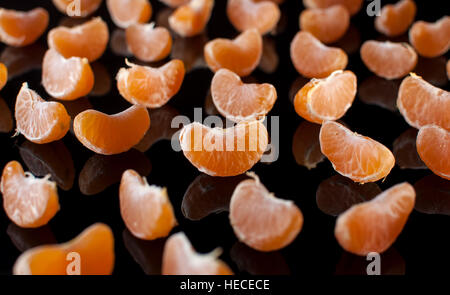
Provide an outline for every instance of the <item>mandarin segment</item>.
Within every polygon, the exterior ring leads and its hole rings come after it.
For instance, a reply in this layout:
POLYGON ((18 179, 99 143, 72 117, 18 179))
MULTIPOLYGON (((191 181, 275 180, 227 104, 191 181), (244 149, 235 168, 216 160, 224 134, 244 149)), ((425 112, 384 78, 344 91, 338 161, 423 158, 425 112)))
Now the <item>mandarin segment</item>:
POLYGON ((169 55, 172 47, 172 38, 169 31, 163 27, 154 28, 154 23, 149 24, 136 24, 132 25, 126 29, 126 41, 131 52, 139 59, 146 62, 154 62, 163 59, 169 55))
POLYGON ((221 250, 217 249, 210 253, 206 254, 201 254, 197 253, 184 233, 180 232, 181 233, 174 234, 167 240, 164 248, 162 266, 162 274, 165 275, 232 275, 233 273, 229 267, 217 257, 220 255, 221 250))
POLYGON ((345 250, 354 254, 364 256, 371 252, 381 253, 387 250, 394 242, 400 234, 407 221, 408 218, 414 207, 415 201, 415 192, 413 187, 408 183, 405 182, 394 186, 380 194, 370 201, 355 205, 340 215, 336 221, 335 232, 336 239, 345 250))
POLYGON ((386 177, 389 174, 395 163, 394 156, 390 150, 380 143, 368 137, 363 136, 353 132, 339 123, 332 121, 327 121, 322 124, 320 132, 320 144, 322 153, 329 159, 332 164, 334 169, 340 174, 360 183, 373 182, 386 177))
POLYGON ((215 73, 211 83, 211 93, 213 102, 218 111, 226 118, 235 122, 255 120, 264 117, 272 108, 277 98, 277 93, 275 87, 269 83, 259 84, 253 83, 249 84, 243 83, 238 75, 226 69, 221 69, 215 73))
POLYGON ((384 6, 381 10, 380 15, 375 18, 375 27, 377 31, 391 37, 398 36, 406 32, 414 20, 416 13, 417 9, 416 5, 413 0, 402 0, 394 4, 388 4, 384 6))
POLYGON ((435 57, 442 55, 446 53, 450 47, 450 16, 445 16, 433 23, 422 21, 418 21, 413 24, 409 31, 409 41, 417 51, 419 55, 430 58, 435 57))
POLYGON ((83 111, 75 117, 73 125, 75 134, 79 141, 87 148, 99 154, 108 155, 123 153, 129 150, 143 138, 150 125, 150 118, 148 112, 144 106, 134 105, 119 113, 112 115, 108 115, 95 110, 91 110, 83 111))
POLYGON ((295 36, 290 45, 290 56, 295 69, 302 75, 308 78, 323 78, 329 76, 333 71, 342 70, 347 66, 348 58, 346 53, 342 49, 333 47, 328 47, 322 43, 310 33, 305 31, 300 31, 295 36))
POLYGON ((6 66, 2 63, 0 61, 0 90, 2 90, 4 86, 5 86, 8 79, 8 70, 6 66))
POLYGON ((172 205, 169 199, 166 188, 162 188, 154 185, 149 185, 145 177, 141 177, 135 170, 128 170, 123 173, 120 185, 119 194, 121 215, 128 229, 135 236, 141 239, 148 240, 153 240, 159 238, 168 236, 173 227, 177 224, 172 205))
POLYGON ((123 28, 127 28, 132 25, 145 23, 151 18, 152 12, 152 8, 151 4, 149 0, 107 0, 106 2, 109 13, 113 21, 118 27, 123 28))
POLYGON ((114 249, 114 236, 109 226, 101 223, 96 223, 87 228, 75 238, 68 242, 61 244, 42 245, 28 250, 20 255, 16 261, 13 268, 13 274, 18 275, 69 275, 73 271, 77 271, 76 267, 72 267, 70 263, 74 261, 74 256, 69 254, 78 253, 80 262, 79 271, 81 275, 111 275, 113 271, 115 258, 114 249))
POLYGON ((383 78, 388 79, 395 79, 400 78, 406 75, 414 69, 417 63, 418 58, 416 53, 412 47, 406 43, 398 43, 387 41, 383 42, 370 40, 363 43, 360 50, 361 59, 370 71, 383 78))
POLYGON ((244 180, 236 187, 231 198, 230 205, 230 222, 236 235, 241 242, 256 250, 265 252, 277 250, 285 247, 291 243, 297 236, 301 230, 303 225, 303 216, 299 208, 291 200, 284 200, 277 198, 265 188, 256 175, 248 173, 255 179, 244 180))
POLYGON ((222 68, 228 69, 240 76, 248 76, 258 65, 262 55, 262 38, 256 29, 252 29, 243 32, 234 39, 230 40, 222 38, 218 38, 210 41, 204 46, 204 56, 209 68, 214 72, 215 72, 222 68))
POLYGON ((169 17, 168 21, 171 29, 181 36, 186 37, 191 37, 199 34, 203 32, 210 18, 214 4, 214 0, 190 0, 188 3, 178 7, 169 17))
POLYGON ((264 1, 256 2, 252 0, 228 0, 226 10, 227 16, 231 23, 238 31, 242 32, 251 29, 257 29, 260 34, 266 34, 273 30, 277 24, 280 18, 280 10, 277 4, 269 1, 264 1))
POLYGON ((52 0, 53 3, 58 10, 62 13, 68 15, 70 14, 71 17, 86 17, 94 13, 100 6, 103 0, 79 0, 79 6, 76 5, 75 1, 71 0, 52 0), (71 15, 76 14, 78 7, 80 15, 71 15))
POLYGON ((349 12, 352 15, 356 14, 361 8, 363 3, 363 0, 303 0, 303 3, 305 7, 310 8, 326 8, 339 4, 345 7, 349 12))
POLYGON ((55 215, 59 210, 59 204, 56 183, 48 180, 49 176, 41 179, 35 177, 29 172, 24 172, 20 163, 16 161, 11 161, 4 167, 0 185, 0 189, 3 195, 3 206, 8 217, 12 221, 17 225, 24 228, 34 228, 42 226, 48 223, 55 215))

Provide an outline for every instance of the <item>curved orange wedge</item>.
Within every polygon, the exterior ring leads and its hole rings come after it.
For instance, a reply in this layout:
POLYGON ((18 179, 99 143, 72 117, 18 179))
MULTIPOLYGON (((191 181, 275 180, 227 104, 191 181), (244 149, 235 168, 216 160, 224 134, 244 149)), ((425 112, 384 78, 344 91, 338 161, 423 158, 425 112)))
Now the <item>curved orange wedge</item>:
POLYGON ((242 32, 251 29, 257 29, 262 35, 270 32, 275 28, 280 18, 280 10, 277 4, 267 1, 258 2, 251 0, 229 0, 227 3, 226 11, 228 18, 233 26, 239 31, 242 32))
POLYGON ((375 27, 377 31, 391 37, 398 36, 406 32, 414 20, 416 13, 417 9, 416 5, 413 0, 402 0, 394 4, 388 4, 384 6, 381 10, 380 15, 375 18, 375 27))
POLYGON ((214 0, 190 0, 188 3, 178 7, 169 17, 168 20, 170 28, 178 34, 184 37, 191 37, 199 34, 203 32, 210 18, 211 14, 214 4, 214 0))
POLYGON ((106 2, 108 10, 112 20, 118 27, 122 28, 126 28, 132 25, 136 24, 145 23, 151 18, 152 12, 152 8, 151 4, 149 0, 107 0, 106 2))
POLYGON ((419 21, 415 22, 409 31, 409 39, 410 43, 414 46, 419 55, 430 58, 435 57, 442 55, 446 53, 450 47, 450 16, 445 16, 433 23, 423 22, 425 21, 419 21))
MULTIPOLYGON (((81 0, 79 1, 80 15, 76 17, 86 17, 90 15, 96 11, 100 6, 103 0, 81 0)), ((52 0, 53 3, 58 10, 62 13, 67 15, 69 10, 72 14, 73 12, 72 10, 77 8, 78 7, 73 5, 77 3, 75 3, 74 0, 52 0)))
POLYGON ((129 26, 126 30, 126 41, 131 52, 139 59, 146 62, 154 62, 163 59, 169 55, 172 47, 172 38, 169 31, 163 27, 154 28, 154 23, 149 24, 136 24, 129 26))

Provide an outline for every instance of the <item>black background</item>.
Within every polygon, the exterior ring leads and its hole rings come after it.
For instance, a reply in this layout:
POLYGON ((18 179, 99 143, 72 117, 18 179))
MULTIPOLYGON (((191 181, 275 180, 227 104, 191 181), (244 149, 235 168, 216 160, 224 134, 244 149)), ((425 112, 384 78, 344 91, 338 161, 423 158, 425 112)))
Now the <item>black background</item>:
MULTIPOLYGON (((169 140, 157 142, 145 154, 152 166, 148 179, 148 183, 167 187, 179 224, 172 232, 184 231, 199 252, 208 252, 219 246, 223 249, 222 259, 227 262, 236 273, 267 273, 268 268, 273 273, 328 275, 339 273, 364 273, 364 260, 344 252, 334 238, 335 217, 329 216, 318 209, 316 202, 316 190, 322 181, 336 174, 327 160, 311 171, 296 164, 292 151, 292 140, 295 130, 303 120, 295 112, 288 94, 291 85, 299 76, 290 62, 289 45, 298 28, 298 16, 303 7, 300 0, 287 0, 281 6, 285 29, 270 38, 274 40, 279 58, 279 65, 275 73, 267 74, 258 69, 252 75, 257 81, 272 83, 278 91, 278 99, 270 115, 280 116, 280 158, 270 165, 259 163, 253 168, 267 188, 279 197, 294 200, 304 214, 305 221, 302 231, 292 244, 278 252, 262 255, 239 245, 241 256, 239 264, 248 266, 240 269, 230 256, 230 249, 238 242, 229 224, 227 213, 213 214, 199 221, 192 221, 185 218, 180 209, 183 196, 189 185, 200 173, 179 153, 172 151, 169 140)), ((124 244, 124 225, 120 216, 117 183, 95 196, 85 196, 79 190, 77 176, 71 191, 59 190, 61 210, 51 221, 47 227, 58 242, 68 241, 94 222, 104 222, 114 230, 116 259, 114 274, 119 275, 144 274, 143 268, 151 273, 157 273, 163 241, 143 242, 130 238, 128 246, 136 257, 137 250, 150 255, 139 256, 140 266, 124 244)), ((383 271, 388 273, 427 274, 440 272, 448 273, 450 241, 447 237, 450 220, 448 216, 425 214, 414 211, 400 236, 382 260, 383 271)), ((352 130, 377 140, 392 149, 392 142, 409 127, 398 112, 393 112, 378 106, 365 104, 357 97, 353 105, 342 119, 352 130)), ((204 67, 194 69, 187 73, 181 91, 168 103, 182 114, 193 118, 193 107, 203 107, 213 73, 204 67)), ((120 67, 124 67, 124 57, 114 55, 109 46, 103 57, 99 60, 107 69, 114 84, 109 94, 99 97, 90 96, 89 100, 94 108, 112 114, 127 108, 129 104, 121 98, 115 86, 114 78, 120 67)), ((21 253, 13 244, 6 230, 11 223, 1 209, 0 216, 0 273, 9 274, 16 259, 21 253)), ((10 80, 0 94, 13 112, 15 99, 22 83, 26 82, 45 98, 49 98, 40 84, 40 70, 34 70, 10 80)), ((207 30, 208 39, 223 37, 232 38, 237 34, 227 19, 225 12, 226 0, 217 0, 207 30)), ((55 9, 50 1, 29 0, 25 1, 2 0, 0 6, 23 10, 41 6, 50 11, 50 28, 55 26, 65 17, 55 9)), ((403 170, 396 166, 384 182, 377 182, 382 191, 404 180, 412 184, 432 173, 428 170, 403 170)), ((2 168, 9 160, 18 160, 24 165, 19 153, 19 148, 25 140, 22 136, 12 138, 13 132, 0 135, 2 150, 0 164, 2 168)), ((373 19, 364 12, 368 1, 364 1, 362 11, 352 18, 352 24, 359 33, 360 41, 383 38, 373 29, 373 19)), ((77 175, 93 153, 82 146, 69 132, 62 141, 71 152, 77 175)), ((416 19, 434 21, 446 14, 444 1, 416 1, 418 8, 416 19)), ((358 50, 349 56, 348 68, 356 73, 360 82, 373 75, 362 65, 358 50)), ((95 15, 99 15, 109 24, 110 34, 116 29, 109 16, 104 2, 95 15)), ((153 9, 152 22, 164 6, 159 1, 152 0, 153 9)), ((16 238, 28 237, 37 234, 32 230, 18 230, 16 238)), ((443 63, 437 68, 431 68, 432 74, 445 75, 443 63)), ((33 245, 49 240, 39 234, 33 245)), ((438 64, 446 59, 442 57, 436 62, 421 60, 426 64, 438 64)), ((46 47, 46 40, 44 36, 40 40, 42 46, 46 47)), ((448 84, 439 86, 448 90, 448 84)), ((0 45, 0 52, 4 49, 5 45, 0 45)), ((382 1, 382 5, 393 1, 382 1)), ((441 201, 449 203, 450 199, 441 201)))

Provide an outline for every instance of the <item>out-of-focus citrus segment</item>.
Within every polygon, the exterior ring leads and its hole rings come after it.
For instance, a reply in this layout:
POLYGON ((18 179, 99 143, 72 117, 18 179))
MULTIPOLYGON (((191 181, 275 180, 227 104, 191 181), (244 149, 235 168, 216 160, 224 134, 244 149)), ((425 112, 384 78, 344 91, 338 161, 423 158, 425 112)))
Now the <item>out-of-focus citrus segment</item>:
POLYGON ((67 15, 68 14, 73 17, 86 17, 90 15, 96 11, 100 6, 103 0, 78 0, 79 6, 77 5, 76 1, 72 0, 52 0, 57 9, 62 13, 67 15), (80 15, 74 15, 78 12, 77 9, 78 7, 80 15))
POLYGON ((361 8, 362 6, 363 0, 303 0, 303 3, 305 7, 310 8, 327 8, 331 6, 339 4, 344 6, 349 12, 352 15, 356 14, 361 8))
POLYGON ((59 210, 59 204, 56 183, 48 180, 49 175, 42 179, 36 178, 29 172, 24 172, 20 163, 16 161, 10 161, 4 168, 1 180, 0 189, 3 195, 3 206, 8 217, 17 225, 24 228, 34 228, 42 226, 49 222, 59 210))
POLYGON ((280 10, 277 4, 267 1, 256 2, 252 0, 228 0, 226 10, 228 18, 232 24, 238 31, 242 32, 249 29, 257 29, 261 34, 265 34, 273 30, 277 24, 280 17, 280 10))
POLYGON ((6 66, 2 63, 0 63, 0 91, 5 86, 8 79, 8 70, 6 66))
POLYGON ((384 6, 381 10, 380 15, 375 18, 375 27, 377 31, 391 37, 400 35, 406 32, 414 20, 416 13, 417 7, 413 0, 402 0, 394 4, 388 4, 384 6))
POLYGON ((173 30, 180 35, 184 37, 189 37, 200 34, 205 28, 210 18, 211 14, 214 4, 214 0, 192 0, 186 4, 179 7, 170 15, 168 20, 171 28, 173 30))
POLYGON ((126 38, 128 46, 131 52, 139 59, 146 62, 154 62, 163 59, 169 55, 172 47, 172 38, 169 31, 163 27, 154 28, 154 23, 149 24, 136 24, 132 25, 126 29, 126 38))
POLYGON ((106 2, 108 10, 112 20, 118 27, 122 28, 126 28, 134 24, 145 23, 151 18, 152 12, 152 8, 151 3, 147 0, 107 0, 106 2))
POLYGON ((419 55, 430 58, 439 56, 445 54, 448 50, 450 46, 450 16, 445 16, 433 23, 429 23, 424 21, 418 21, 414 23, 409 32, 409 39, 410 43, 414 46, 419 55))

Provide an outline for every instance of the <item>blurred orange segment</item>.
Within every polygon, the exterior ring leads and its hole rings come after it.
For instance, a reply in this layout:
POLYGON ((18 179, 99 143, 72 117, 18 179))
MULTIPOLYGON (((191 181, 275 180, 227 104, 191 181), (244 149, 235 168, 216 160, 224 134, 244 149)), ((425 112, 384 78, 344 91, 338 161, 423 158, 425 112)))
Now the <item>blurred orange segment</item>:
POLYGON ((52 0, 57 9, 62 13, 68 15, 69 13, 71 17, 86 17, 90 15, 96 11, 100 6, 103 0, 79 0, 79 6, 77 6, 74 0, 52 0), (77 8, 79 8, 80 15, 71 15, 78 13, 77 8))
POLYGON ((98 17, 81 25, 70 28, 62 27, 57 27, 51 30, 48 35, 48 43, 49 47, 56 50, 66 58, 73 57, 86 57, 91 63, 101 57, 106 49, 108 43, 109 35, 107 24, 99 17, 98 17))
POLYGON ((274 29, 278 22, 280 17, 280 10, 277 4, 267 1, 256 2, 252 0, 229 0, 227 3, 226 13, 231 23, 238 31, 242 32, 251 29, 257 29, 262 34, 268 33, 274 29))
POLYGON ((87 59, 85 58, 73 57, 66 59, 55 50, 53 49, 49 49, 44 57, 42 69, 42 83, 48 94, 55 98, 63 100, 74 100, 90 93, 94 85, 94 75, 87 59))
POLYGON ((229 267, 222 261, 217 258, 221 254, 221 250, 217 249, 210 253, 206 254, 201 254, 197 253, 184 233, 180 232, 171 236, 166 242, 163 253, 162 270, 162 275, 232 275, 233 273, 229 267))
POLYGON ((181 60, 173 60, 158 68, 154 68, 147 66, 140 66, 127 62, 131 68, 121 68, 117 75, 117 86, 120 93, 126 100, 133 104, 137 104, 145 106, 149 108, 157 108, 162 106, 168 102, 180 89, 184 78, 185 72, 184 65, 181 60))
POLYGON ((413 0, 402 0, 394 4, 388 4, 384 6, 381 10, 380 15, 376 17, 375 22, 375 27, 377 31, 391 37, 400 35, 406 32, 414 20, 416 13, 417 9, 416 5, 413 0))
POLYGON ((17 96, 15 107, 15 116, 17 128, 17 132, 23 135, 29 140, 35 143, 46 143, 58 140, 65 136, 69 129, 70 125, 70 118, 64 106, 58 102, 49 102, 45 101, 34 91, 28 88, 28 84, 24 82, 17 96))
POLYGON ((67 275, 71 274, 92 275, 109 275, 113 272, 115 256, 114 251, 114 236, 109 226, 101 223, 96 223, 87 228, 75 238, 68 242, 62 244, 46 245, 39 246, 28 250, 21 255, 17 259, 13 268, 13 274, 18 275, 67 275), (77 260, 80 264, 78 269, 76 265, 77 260))
POLYGON ((10 161, 4 168, 1 180, 0 188, 3 195, 3 206, 8 217, 17 225, 24 228, 34 228, 42 226, 48 223, 55 215, 59 210, 59 204, 56 183, 48 180, 50 176, 49 175, 42 179, 36 178, 29 172, 24 172, 20 163, 16 161, 10 161))
POLYGON ((303 216, 299 208, 290 200, 285 200, 277 198, 265 188, 256 175, 248 173, 255 179, 244 180, 236 187, 232 196, 230 204, 230 222, 238 239, 250 247, 259 251, 274 251, 285 247, 291 243, 297 236, 301 230, 303 225, 303 216))
POLYGON ((43 8, 39 7, 26 12, 13 10, 8 10, 0 7, 0 41, 10 46, 21 47, 34 43, 44 32, 47 28, 49 21, 49 13, 43 8))
POLYGON ((249 75, 258 65, 260 61, 262 53, 262 37, 255 28, 242 33, 232 40, 222 38, 218 38, 210 41, 205 45, 204 50, 205 59, 210 69, 215 72, 222 68, 229 69, 241 77, 249 75))
POLYGON ((364 256, 371 252, 381 253, 387 250, 395 241, 400 234, 404 227, 410 214, 414 208, 415 198, 415 192, 413 187, 409 183, 405 182, 394 186, 380 194, 370 201, 355 205, 340 215, 336 221, 335 232, 336 239, 345 250, 354 254, 364 256))
POLYGON ((8 79, 8 70, 6 66, 2 63, 0 63, 0 91, 5 86, 8 79))
POLYGON ((243 83, 238 75, 226 69, 221 69, 215 73, 211 83, 211 93, 214 104, 218 111, 226 118, 235 122, 254 120, 264 117, 272 108, 277 98, 277 93, 275 87, 269 83, 259 84, 254 83, 250 84, 243 83))
POLYGON ((178 34, 184 37, 189 37, 200 34, 205 28, 210 18, 211 14, 214 4, 214 0, 191 0, 186 4, 179 7, 170 15, 168 20, 171 28, 173 30, 178 34))
POLYGON ((411 74, 402 81, 398 94, 397 102, 397 106, 400 112, 408 124, 418 129, 429 124, 435 124, 449 131, 450 131, 450 92, 444 90, 436 87, 430 84, 415 74, 411 74))
POLYGON ((200 171, 212 176, 233 176, 241 174, 252 168, 261 158, 267 147, 268 141, 268 133, 266 127, 259 121, 244 121, 232 127, 224 129, 218 127, 214 128, 210 128, 197 122, 184 126, 180 134, 180 144, 184 154, 189 161, 200 171))
POLYGON ((119 195, 120 199, 120 207, 121 215, 127 227, 133 235, 141 239, 148 240, 153 240, 159 238, 168 236, 173 227, 177 224, 174 213, 173 208, 167 193, 167 189, 148 184, 146 178, 140 176, 135 170, 128 170, 123 173, 120 185, 119 195))
POLYGON ((347 9, 341 5, 334 5, 327 8, 316 8, 303 10, 300 15, 299 20, 300 29, 309 32, 313 35, 320 41, 326 44, 332 43, 344 36, 350 24, 350 15, 347 9))
POLYGON ((290 50, 290 54, 292 62, 297 71, 302 75, 308 78, 324 78, 328 76, 333 72, 337 70, 343 70, 347 66, 348 58, 346 53, 342 49, 333 47, 328 47, 322 43, 310 33, 305 31, 300 31, 295 36, 291 43, 290 50))
POLYGON ((450 16, 445 16, 433 23, 429 23, 424 21, 418 21, 414 23, 409 32, 409 39, 410 43, 414 46, 419 55, 430 58, 435 57, 442 55, 446 53, 450 47, 450 16))
POLYGON ((360 51, 361 59, 368 68, 377 75, 386 79, 395 79, 400 78, 406 75, 415 68, 418 58, 416 53, 410 45, 406 43, 396 43, 388 41, 383 42, 371 40, 368 40, 362 45, 360 51))
POLYGON ((107 155, 123 153, 129 150, 143 138, 150 125, 150 119, 146 107, 135 105, 119 113, 112 115, 108 115, 95 110, 89 110, 82 112, 76 116, 73 123, 75 135, 82 144, 89 149, 97 153, 107 155))
POLYGON ((134 24, 145 23, 151 18, 152 12, 152 8, 151 3, 147 0, 107 0, 106 2, 108 10, 112 20, 118 27, 122 28, 126 28, 134 24))
POLYGON ((331 6, 339 4, 344 6, 349 12, 352 15, 356 14, 360 10, 362 6, 363 0, 303 0, 303 3, 305 7, 310 8, 327 8, 331 6))
POLYGON ((437 175, 450 181, 450 132, 436 125, 427 125, 419 129, 416 141, 417 150, 421 159, 427 166, 431 170, 437 175))
POLYGON ((149 24, 136 24, 132 25, 126 29, 126 41, 131 52, 139 59, 146 62, 154 62, 163 59, 169 55, 172 47, 172 38, 169 31, 163 27, 154 28, 154 23, 149 24))
POLYGON ((394 156, 390 150, 380 143, 368 137, 363 136, 353 132, 339 123, 332 121, 327 121, 322 124, 320 135, 320 139, 321 151, 330 161, 336 171, 342 175, 350 178, 356 182, 364 183, 369 182, 374 182, 385 177, 389 174, 395 163, 394 156))
POLYGON ((308 83, 302 87, 295 97, 294 104, 297 114, 309 121, 320 124, 326 120, 337 120, 344 116, 346 112, 351 106, 356 95, 357 87, 357 79, 355 74, 350 71, 335 71, 328 77, 324 79, 313 79, 308 83))

